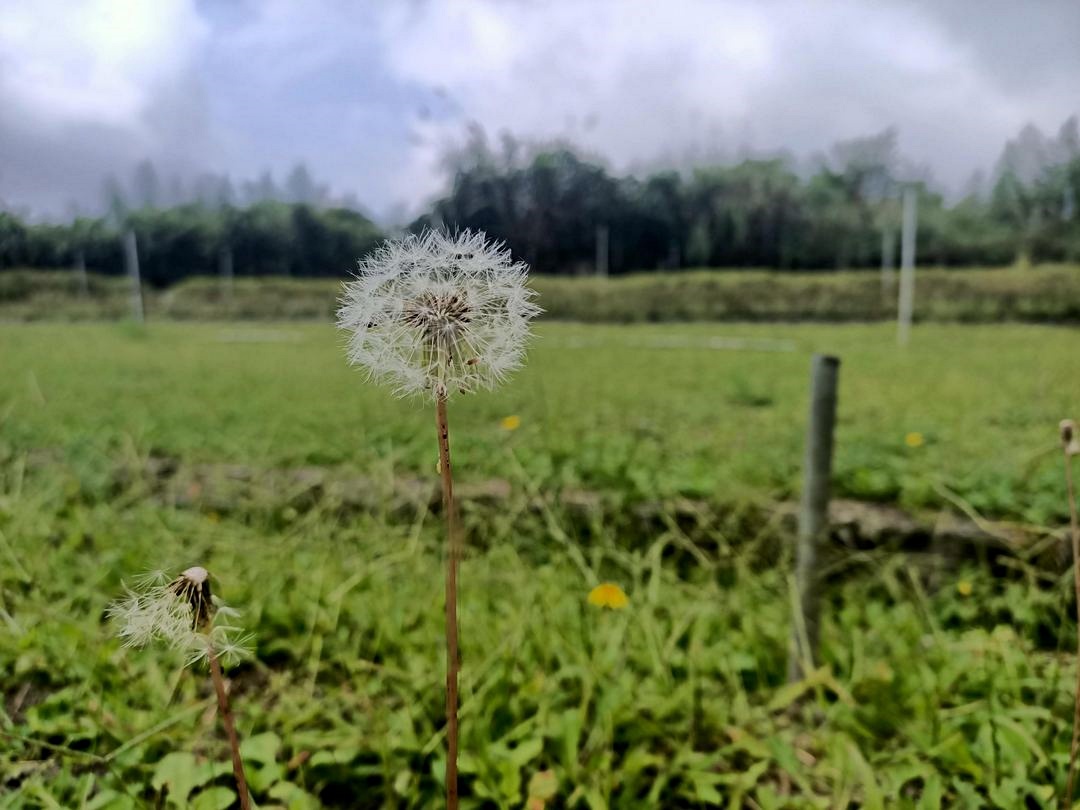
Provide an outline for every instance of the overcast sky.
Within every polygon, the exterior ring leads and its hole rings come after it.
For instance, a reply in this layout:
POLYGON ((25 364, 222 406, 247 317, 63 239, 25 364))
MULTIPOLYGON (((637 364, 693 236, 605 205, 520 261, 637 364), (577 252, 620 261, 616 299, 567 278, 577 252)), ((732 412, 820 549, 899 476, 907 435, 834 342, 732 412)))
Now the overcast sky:
POLYGON ((271 168, 280 178, 299 160, 338 194, 353 192, 372 212, 384 218, 402 206, 414 209, 442 188, 438 157, 474 120, 492 134, 504 130, 528 138, 565 137, 607 158, 616 171, 684 153, 781 149, 808 156, 836 141, 897 126, 902 153, 930 167, 941 186, 958 188, 975 169, 991 169, 1004 143, 1029 121, 1053 133, 1069 115, 1080 112, 1080 1, 1005 2, 993 0, 817 0, 632 0, 547 2, 520 0, 369 1, 293 0, 0 0, 0 201, 42 213, 62 214, 71 199, 96 207, 107 172, 127 176, 139 159, 153 159, 162 173, 226 172, 239 181, 271 168))

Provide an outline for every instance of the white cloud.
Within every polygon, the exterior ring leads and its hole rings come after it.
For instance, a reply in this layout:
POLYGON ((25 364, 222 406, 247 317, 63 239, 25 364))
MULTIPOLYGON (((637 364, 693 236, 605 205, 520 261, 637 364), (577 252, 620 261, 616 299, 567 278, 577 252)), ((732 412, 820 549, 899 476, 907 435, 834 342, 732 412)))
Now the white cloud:
POLYGON ((158 160, 160 167, 191 173, 212 150, 213 137, 203 89, 191 72, 209 31, 190 0, 90 0, 66 3, 61 0, 16 0, 6 3, 0 17, 0 202, 43 214, 60 215, 72 202, 89 211, 100 203, 102 183, 106 174, 128 172, 138 160, 148 157, 158 160))
POLYGON ((111 125, 135 124, 158 84, 185 69, 192 52, 207 32, 192 3, 185 0, 91 0, 74 3, 57 0, 31 0, 6 5, 0 21, 0 80, 8 103, 43 121, 56 123, 87 122, 111 125))
POLYGON ((406 188, 416 188, 416 177, 431 176, 443 143, 471 120, 487 129, 541 137, 567 137, 625 167, 661 154, 734 152, 742 147, 771 150, 786 148, 805 154, 842 139, 899 126, 902 146, 917 161, 930 163, 947 184, 957 185, 972 171, 992 163, 1007 138, 1033 115, 1051 110, 1046 127, 1065 119, 1076 99, 1059 91, 1051 104, 1026 105, 986 71, 978 48, 929 8, 911 3, 828 2, 707 0, 524 3, 455 0, 398 8, 383 17, 389 65, 403 80, 445 87, 462 112, 456 119, 417 123, 421 143, 413 147, 406 188))
POLYGON ((721 121, 746 116, 752 107, 752 83, 747 79, 770 69, 776 57, 768 20, 750 5, 689 1, 674 15, 670 5, 638 0, 615 3, 542 3, 452 2, 400 9, 382 19, 389 65, 403 80, 445 89, 461 111, 457 118, 416 124, 421 143, 414 147, 409 187, 415 187, 414 174, 429 176, 447 139, 461 133, 463 121, 476 121, 491 131, 503 130, 540 138, 565 137, 606 154, 618 164, 654 154, 677 142, 705 134, 721 121))
POLYGON ((1006 140, 1030 120, 1050 131, 1076 110, 1075 82, 1080 56, 1072 35, 1080 24, 1080 4, 1067 0, 1013 6, 1003 0, 883 0, 873 3, 839 0, 422 0, 350 2, 344 0, 199 2, 195 0, 6 0, 0 29, 0 196, 57 210, 67 197, 91 197, 106 172, 126 173, 143 156, 160 161, 163 168, 210 169, 248 177, 268 167, 280 176, 299 159, 341 193, 352 191, 378 210, 403 202, 415 207, 440 189, 439 157, 470 123, 532 139, 568 138, 623 169, 687 155, 736 155, 744 147, 808 155, 836 141, 898 126, 901 150, 955 188, 976 168, 990 168, 1006 140))

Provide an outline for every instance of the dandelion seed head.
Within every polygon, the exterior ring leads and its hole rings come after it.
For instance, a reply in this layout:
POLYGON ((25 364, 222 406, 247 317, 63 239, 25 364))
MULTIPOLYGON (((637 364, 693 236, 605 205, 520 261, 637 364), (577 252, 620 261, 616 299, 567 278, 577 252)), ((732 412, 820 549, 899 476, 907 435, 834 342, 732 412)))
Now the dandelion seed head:
POLYGON ((193 566, 182 572, 181 577, 193 583, 200 585, 208 580, 209 573, 206 569, 200 566, 193 566))
POLYGON ((159 585, 164 585, 170 580, 165 572, 161 570, 153 570, 137 576, 134 580, 138 588, 144 589, 159 585))
POLYGON ((1060 421, 1059 428, 1062 445, 1067 455, 1076 455, 1080 454, 1080 436, 1077 435, 1076 423, 1070 419, 1060 421))
POLYGON ((239 629, 235 627, 222 625, 213 627, 208 634, 194 634, 184 650, 186 654, 185 665, 190 666, 208 660, 211 649, 218 658, 227 666, 252 655, 253 635, 238 635, 239 629))
POLYGON ((530 321, 541 311, 531 300, 535 293, 526 286, 527 266, 513 260, 504 245, 488 241, 485 234, 466 231, 453 237, 431 231, 388 242, 362 262, 355 280, 345 283, 337 325, 349 333, 348 358, 351 364, 361 367, 373 381, 391 384, 399 396, 422 395, 435 399, 497 386, 523 362, 530 321))
POLYGON ((188 568, 166 587, 180 600, 187 603, 190 608, 190 620, 193 630, 200 631, 209 625, 213 608, 213 601, 209 581, 209 575, 206 569, 199 566, 188 568))
POLYGON ((204 567, 196 566, 186 570, 174 579, 169 580, 159 572, 139 578, 136 589, 128 589, 126 596, 107 609, 107 615, 115 624, 117 633, 126 647, 143 647, 153 643, 160 643, 184 653, 188 665, 207 659, 212 649, 222 659, 233 660, 245 656, 250 637, 238 637, 239 629, 220 621, 238 615, 237 611, 219 604, 210 592, 209 573, 204 567))

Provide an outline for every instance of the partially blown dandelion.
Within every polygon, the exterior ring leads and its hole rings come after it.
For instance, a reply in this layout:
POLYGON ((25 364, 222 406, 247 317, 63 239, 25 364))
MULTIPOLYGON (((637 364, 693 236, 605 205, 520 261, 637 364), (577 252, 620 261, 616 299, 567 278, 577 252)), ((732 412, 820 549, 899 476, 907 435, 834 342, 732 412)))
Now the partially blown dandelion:
POLYGON ((239 629, 221 620, 238 616, 236 611, 216 601, 211 594, 208 570, 195 565, 170 581, 159 571, 142 578, 139 588, 128 591, 127 597, 111 606, 106 613, 116 622, 118 634, 128 647, 142 647, 156 641, 187 654, 187 664, 191 665, 214 655, 231 663, 245 656, 247 637, 239 635, 239 629))
POLYGON ((447 680, 446 698, 447 742, 446 792, 448 810, 458 808, 457 771, 458 743, 458 671, 457 577, 462 545, 455 502, 450 461, 447 401, 451 395, 494 387, 522 364, 531 319, 541 311, 530 301, 535 294, 526 286, 527 266, 512 261, 509 250, 480 233, 465 232, 453 237, 431 231, 387 243, 361 263, 356 280, 346 283, 337 324, 349 332, 348 359, 376 381, 391 384, 399 396, 420 395, 435 401, 440 478, 448 533, 446 588, 447 680))
POLYGON ((108 609, 107 614, 118 624, 118 633, 128 647, 141 647, 154 642, 160 642, 186 653, 188 666, 203 660, 208 662, 221 716, 230 744, 233 768, 242 810, 249 810, 250 799, 239 749, 239 743, 219 659, 234 660, 246 654, 246 637, 239 637, 237 628, 224 623, 221 619, 237 615, 235 611, 214 601, 210 587, 210 574, 204 567, 195 566, 187 569, 171 581, 158 572, 143 579, 138 589, 130 590, 125 598, 108 609))

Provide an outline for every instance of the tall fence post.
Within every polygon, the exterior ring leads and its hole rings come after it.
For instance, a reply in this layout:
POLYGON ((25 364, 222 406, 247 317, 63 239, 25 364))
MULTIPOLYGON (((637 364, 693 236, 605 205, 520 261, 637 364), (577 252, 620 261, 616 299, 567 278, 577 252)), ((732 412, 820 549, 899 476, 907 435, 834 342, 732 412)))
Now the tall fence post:
POLYGON ((131 284, 131 302, 133 317, 137 323, 142 323, 144 319, 144 313, 136 235, 132 229, 125 231, 124 238, 125 260, 127 271, 131 284))
POLYGON ((89 286, 84 252, 81 248, 76 250, 75 257, 75 267, 78 283, 80 296, 84 298, 89 296, 89 286))
POLYGON ((223 296, 227 311, 231 314, 233 306, 233 281, 234 277, 233 256, 231 248, 227 247, 221 251, 219 258, 219 266, 223 292, 223 296))
POLYGON ((595 230, 596 240, 596 275, 600 277, 607 277, 609 270, 610 238, 610 231, 608 225, 604 224, 602 225, 597 225, 595 230))
POLYGON ((788 673, 789 682, 799 681, 806 674, 805 667, 812 666, 817 655, 821 595, 818 568, 819 544, 828 527, 828 512, 837 400, 837 387, 840 361, 837 357, 815 354, 811 366, 811 393, 803 469, 803 483, 798 518, 795 583, 796 593, 793 602, 793 616, 788 673))
POLYGON ((903 204, 901 262, 898 309, 898 343, 902 346, 908 345, 913 314, 916 236, 917 217, 915 188, 909 187, 904 191, 903 204))

